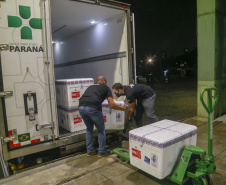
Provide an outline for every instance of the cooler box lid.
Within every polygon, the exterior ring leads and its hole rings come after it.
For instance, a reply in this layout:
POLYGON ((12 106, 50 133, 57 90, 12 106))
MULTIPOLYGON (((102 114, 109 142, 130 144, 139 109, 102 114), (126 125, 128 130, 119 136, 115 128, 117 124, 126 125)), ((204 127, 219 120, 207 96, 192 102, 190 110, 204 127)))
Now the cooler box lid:
POLYGON ((129 134, 129 139, 132 140, 139 142, 143 145, 145 144, 154 146, 155 147, 162 149, 184 140, 197 134, 197 127, 192 125, 187 124, 168 120, 167 121, 166 119, 161 121, 141 127, 130 131, 129 134))
MULTIPOLYGON (((125 104, 124 101, 118 100, 114 100, 114 101, 117 105, 121 106, 125 104)), ((102 103, 102 107, 109 107, 109 105, 108 100, 104 100, 102 103)))
POLYGON ((94 79, 92 78, 76 78, 72 79, 59 79, 55 81, 56 85, 72 85, 82 83, 93 83, 94 81, 94 79))

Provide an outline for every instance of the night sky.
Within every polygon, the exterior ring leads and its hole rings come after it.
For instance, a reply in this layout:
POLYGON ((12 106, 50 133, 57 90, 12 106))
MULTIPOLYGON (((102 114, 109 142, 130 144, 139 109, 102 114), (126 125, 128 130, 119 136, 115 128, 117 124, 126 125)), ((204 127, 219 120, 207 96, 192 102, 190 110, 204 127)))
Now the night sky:
POLYGON ((136 45, 137 59, 141 59, 147 57, 155 55, 158 59, 162 55, 163 51, 167 53, 167 57, 176 57, 183 54, 186 48, 190 51, 197 47, 197 41, 196 34, 197 30, 196 25, 197 19, 196 0, 119 0, 122 2, 126 2, 132 5, 131 9, 135 16, 136 41, 136 45))

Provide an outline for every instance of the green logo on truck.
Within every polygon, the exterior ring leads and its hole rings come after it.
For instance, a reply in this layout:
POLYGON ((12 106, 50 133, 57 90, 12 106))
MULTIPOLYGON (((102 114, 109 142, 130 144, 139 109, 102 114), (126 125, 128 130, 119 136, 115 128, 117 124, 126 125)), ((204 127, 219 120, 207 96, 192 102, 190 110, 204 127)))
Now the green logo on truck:
POLYGON ((36 29, 42 29, 42 19, 36 18, 31 18, 30 20, 31 15, 31 11, 30 7, 26 6, 23 6, 19 5, 19 11, 20 17, 16 16, 8 16, 8 26, 11 27, 18 28, 22 26, 22 19, 30 19, 29 22, 29 26, 23 26, 21 29, 21 39, 25 39, 32 40, 32 32, 31 28, 36 29))

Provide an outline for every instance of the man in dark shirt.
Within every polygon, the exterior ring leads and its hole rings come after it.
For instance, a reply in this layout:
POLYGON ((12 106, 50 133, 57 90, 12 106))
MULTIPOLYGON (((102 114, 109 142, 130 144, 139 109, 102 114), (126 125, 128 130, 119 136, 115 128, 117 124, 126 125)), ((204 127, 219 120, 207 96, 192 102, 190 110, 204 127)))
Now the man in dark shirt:
POLYGON ((97 79, 97 84, 92 85, 88 87, 82 96, 79 100, 79 111, 82 118, 87 128, 86 131, 86 140, 87 152, 87 156, 91 156, 96 153, 94 147, 93 148, 92 138, 94 125, 95 125, 98 131, 98 142, 99 144, 98 157, 102 157, 110 153, 110 151, 105 149, 106 141, 106 137, 104 121, 101 105, 103 101, 107 98, 110 107, 114 109, 119 110, 125 111, 126 107, 126 105, 118 106, 113 100, 111 89, 107 86, 107 81, 105 77, 100 75, 97 79))
POLYGON ((136 123, 137 127, 139 127, 143 126, 142 123, 142 116, 144 112, 145 111, 151 123, 157 122, 159 119, 155 116, 154 111, 155 102, 156 94, 152 88, 148 86, 141 84, 132 84, 124 86, 120 83, 115 83, 112 88, 116 96, 114 98, 122 96, 120 95, 125 95, 129 103, 129 111, 125 119, 125 124, 134 111, 135 107, 135 100, 137 100, 136 113, 136 123))

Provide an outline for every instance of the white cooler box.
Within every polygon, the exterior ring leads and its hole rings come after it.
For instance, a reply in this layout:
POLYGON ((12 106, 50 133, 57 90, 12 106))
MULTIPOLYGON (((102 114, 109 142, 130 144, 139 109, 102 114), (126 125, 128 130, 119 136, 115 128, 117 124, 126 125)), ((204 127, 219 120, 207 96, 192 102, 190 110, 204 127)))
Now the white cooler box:
MULTIPOLYGON (((115 110, 111 108, 110 108, 107 100, 105 100, 102 104, 102 112, 104 117, 105 125, 105 129, 108 130, 123 130, 124 128, 125 111, 115 110)), ((125 104, 123 101, 115 100, 114 101, 117 105, 121 106, 125 104)))
POLYGON ((130 131, 129 134, 130 156, 130 161, 132 165, 159 179, 162 179, 171 174, 173 168, 183 147, 191 145, 196 145, 197 135, 197 127, 192 125, 177 122, 168 120, 163 120, 158 122, 141 127, 130 131))
POLYGON ((77 108, 79 104, 79 100, 82 95, 83 95, 85 91, 89 86, 94 84, 94 82, 93 78, 82 78, 80 79, 68 79, 56 80, 55 85, 56 83, 56 95, 57 105, 62 107, 75 107, 77 108))
POLYGON ((85 133, 86 131, 86 126, 83 121, 80 115, 78 108, 70 108, 59 107, 59 105, 57 109, 58 113, 58 118, 59 126, 60 126, 67 130, 71 132, 75 132, 79 134, 85 133))

